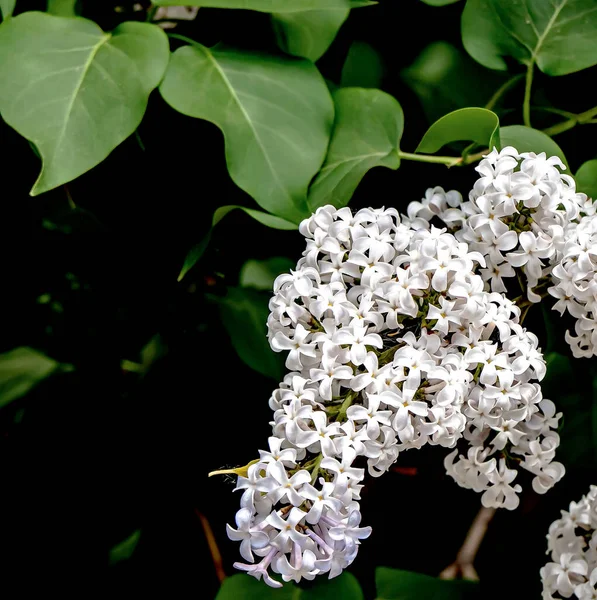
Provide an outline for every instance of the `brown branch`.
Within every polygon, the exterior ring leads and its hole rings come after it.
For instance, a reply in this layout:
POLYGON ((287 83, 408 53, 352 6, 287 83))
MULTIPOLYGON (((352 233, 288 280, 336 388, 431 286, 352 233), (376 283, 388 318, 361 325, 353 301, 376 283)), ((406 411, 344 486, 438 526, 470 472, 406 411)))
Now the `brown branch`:
POLYGON ((442 579, 456 579, 460 574, 465 579, 478 581, 479 577, 473 565, 476 556, 481 543, 486 533, 488 526, 497 509, 482 507, 477 514, 456 557, 455 561, 443 570, 438 576, 442 579))
POLYGON ((220 583, 227 577, 223 567, 223 563, 221 554, 211 527, 206 517, 197 509, 193 510, 199 519, 207 542, 217 576, 220 583))

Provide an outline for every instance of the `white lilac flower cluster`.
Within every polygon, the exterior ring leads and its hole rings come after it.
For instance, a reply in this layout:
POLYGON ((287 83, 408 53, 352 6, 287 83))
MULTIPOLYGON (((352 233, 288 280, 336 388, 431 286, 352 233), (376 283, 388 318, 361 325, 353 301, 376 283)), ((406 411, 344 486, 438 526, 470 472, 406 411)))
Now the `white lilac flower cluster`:
POLYGON ((437 217, 447 225, 458 240, 467 242, 471 248, 485 256, 486 266, 479 272, 490 290, 497 292, 506 292, 504 279, 518 276, 529 301, 535 303, 548 293, 557 299, 554 309, 562 314, 567 310, 576 320, 575 327, 576 337, 567 332, 566 337, 575 357, 589 357, 597 354, 597 220, 593 203, 585 194, 576 192, 575 180, 557 169, 566 169, 558 157, 532 153, 519 153, 511 146, 499 152, 495 149, 485 157, 475 169, 481 174, 465 202, 457 191, 444 192, 442 188, 430 188, 421 202, 412 202, 408 207, 408 217, 414 227, 429 227, 428 222, 437 217))
POLYGON ((241 554, 248 563, 234 565, 274 586, 280 584, 267 573, 269 568, 286 580, 312 579, 320 573, 335 577, 355 559, 360 541, 370 535, 371 527, 360 527, 359 496, 366 470, 374 478, 388 470, 401 451, 429 444, 454 449, 445 462, 447 472, 462 486, 481 492, 484 506, 516 508, 521 486, 513 483, 521 466, 533 475, 533 489, 542 494, 563 476, 563 466, 553 460, 559 438, 555 430, 559 417, 551 400, 543 399, 539 383, 546 371, 537 338, 519 324, 520 309, 502 294, 484 291, 484 281, 474 270, 485 265, 484 257, 443 229, 432 227, 415 230, 402 222, 396 209, 363 209, 353 215, 350 209, 324 206, 299 226, 308 243, 296 269, 275 279, 267 334, 274 351, 287 351, 286 366, 290 371, 269 401, 274 412, 269 447, 238 481, 236 489, 243 490, 236 529, 228 529, 230 539, 241 540, 241 554))
POLYGON ((591 486, 589 493, 581 498, 580 502, 571 502, 568 511, 561 510, 562 517, 551 524, 547 538, 548 542, 548 553, 551 553, 552 562, 547 563, 540 571, 543 587, 543 600, 552 600, 574 597, 583 600, 597 600, 597 486, 591 486))

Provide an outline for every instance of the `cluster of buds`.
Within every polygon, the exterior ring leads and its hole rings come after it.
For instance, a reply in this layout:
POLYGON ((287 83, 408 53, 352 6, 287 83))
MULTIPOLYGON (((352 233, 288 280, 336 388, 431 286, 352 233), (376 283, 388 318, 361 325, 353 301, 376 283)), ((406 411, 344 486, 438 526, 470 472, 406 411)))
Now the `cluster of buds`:
POLYGON ((591 486, 589 493, 578 502, 571 502, 568 511, 561 510, 562 517, 551 524, 547 538, 548 542, 548 553, 551 553, 552 562, 547 563, 540 571, 543 587, 543 600, 556 600, 573 597, 582 600, 597 600, 597 486, 591 486))
POLYGON ((411 202, 408 208, 408 217, 413 227, 428 227, 434 216, 443 222, 456 237, 484 256, 487 265, 479 272, 491 291, 505 292, 508 278, 518 277, 521 290, 532 304, 549 294, 556 298, 554 309, 563 314, 565 310, 576 319, 575 328, 576 336, 567 333, 566 338, 576 358, 597 355, 597 282, 595 278, 597 263, 597 221, 594 204, 585 194, 576 192, 576 185, 573 178, 560 172, 565 167, 558 157, 546 157, 545 153, 519 153, 511 146, 499 152, 494 150, 485 157, 476 168, 480 175, 465 202, 457 191, 444 192, 443 188, 430 188, 421 202, 411 202))
POLYGON ((353 215, 350 209, 324 206, 299 226, 308 243, 296 269, 275 279, 267 336, 274 351, 286 351, 288 373, 269 401, 273 416, 269 446, 238 480, 237 489, 243 490, 236 529, 229 527, 229 538, 241 541, 241 553, 247 562, 234 565, 276 587, 281 584, 268 573, 270 569, 286 581, 313 578, 320 573, 335 577, 355 559, 361 540, 371 534, 370 527, 360 527, 359 497, 366 471, 374 477, 385 473, 403 451, 429 444, 454 449, 445 462, 447 472, 461 485, 481 492, 484 506, 516 508, 521 485, 512 483, 521 468, 533 474, 533 489, 542 494, 564 475, 562 464, 552 461, 560 439, 555 431, 559 417, 552 402, 542 397, 539 383, 546 371, 536 337, 519 324, 520 309, 501 293, 487 291, 478 269, 486 268, 485 256, 442 228, 415 226, 392 209, 363 209, 353 215))

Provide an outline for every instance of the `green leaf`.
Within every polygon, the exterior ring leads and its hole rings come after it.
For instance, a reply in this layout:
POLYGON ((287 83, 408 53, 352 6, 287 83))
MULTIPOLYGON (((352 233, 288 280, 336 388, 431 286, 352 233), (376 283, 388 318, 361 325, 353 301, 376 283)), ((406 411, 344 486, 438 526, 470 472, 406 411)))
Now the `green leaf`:
POLYGON ((423 2, 428 5, 436 7, 448 5, 453 4, 461 0, 420 0, 423 2))
POLYGON ((309 193, 309 205, 312 211, 323 205, 331 204, 338 208, 348 204, 356 187, 370 168, 383 166, 396 170, 401 162, 398 156, 399 144, 403 131, 404 119, 401 107, 396 99, 382 91, 358 88, 342 88, 334 93, 336 112, 333 133, 325 163, 311 186, 309 193))
POLYGON ((325 53, 335 38, 340 28, 347 18, 350 11, 350 3, 346 0, 345 6, 332 7, 324 9, 287 13, 273 13, 272 20, 278 45, 282 50, 292 55, 305 58, 315 62, 325 53))
POLYGON ((76 7, 78 0, 48 0, 47 4, 47 8, 46 12, 57 16, 68 17, 73 17, 77 16, 76 7))
POLYGON ((562 151, 555 141, 544 133, 535 129, 519 125, 513 125, 500 128, 500 133, 501 147, 512 146, 517 149, 519 153, 526 152, 534 152, 536 153, 545 152, 547 156, 558 156, 566 166, 568 165, 565 157, 562 151))
POLYGON ((375 88, 380 88, 384 73, 384 66, 382 57, 370 44, 360 41, 355 41, 350 47, 348 54, 342 69, 341 78, 341 87, 348 87, 375 88))
POLYGON ((299 587, 291 583, 284 584, 282 588, 275 589, 268 586, 263 582, 244 574, 239 574, 228 577, 224 580, 215 600, 328 600, 332 598, 339 600, 363 600, 364 596, 356 578, 350 573, 344 571, 340 576, 330 579, 319 577, 307 588, 299 587))
POLYGON ((26 12, 5 23, 0 31, 0 112, 7 123, 36 145, 43 159, 42 170, 30 194, 37 195, 72 180, 96 165, 137 128, 144 114, 149 94, 161 80, 168 61, 168 41, 164 32, 155 25, 133 22, 122 23, 111 33, 104 33, 94 22, 80 18, 64 18, 37 12, 26 12))
POLYGON ((422 51, 411 65, 401 71, 401 78, 418 97, 429 122, 434 122, 442 116, 457 109, 474 106, 483 106, 489 101, 493 94, 508 78, 506 74, 485 69, 463 51, 444 41, 434 41, 422 51))
POLYGON ((285 257, 272 257, 265 260, 257 260, 251 259, 245 262, 241 269, 239 277, 239 282, 241 287, 250 287, 261 290, 266 290, 271 291, 276 277, 281 274, 296 268, 296 263, 290 259, 285 257))
POLYGON ((511 57, 526 65, 537 64, 541 71, 549 75, 563 75, 575 72, 597 64, 597 6, 593 0, 467 0, 462 16, 462 36, 464 47, 475 60, 491 69, 505 70, 509 67, 505 57, 511 57))
POLYGON ((41 382, 59 370, 65 371, 72 370, 72 365, 63 365, 35 350, 27 347, 20 347, 0 355, 0 408, 25 395, 41 382))
POLYGON ((207 248, 211 237, 211 230, 230 212, 235 209, 240 209, 257 221, 266 226, 271 228, 283 230, 295 230, 298 228, 296 224, 285 220, 279 217, 260 211, 236 205, 229 205, 227 206, 219 207, 214 213, 210 230, 201 241, 192 248, 187 255, 180 273, 177 279, 180 282, 188 272, 199 260, 207 248))
POLYGON ((384 567, 378 567, 375 573, 377 600, 419 600, 423 598, 427 600, 462 600, 473 597, 478 591, 478 583, 464 580, 444 580, 419 573, 384 567))
POLYGON ((3 20, 7 20, 10 16, 11 17, 14 11, 16 3, 16 0, 0 0, 0 11, 2 15, 3 20))
POLYGON ((597 159, 593 159, 582 164, 578 170, 575 177, 577 186, 577 191, 582 192, 594 200, 597 200, 597 159))
POLYGON ((487 147, 499 146, 499 119, 495 113, 483 108, 464 108, 449 113, 431 125, 415 151, 426 153, 435 153, 448 143, 456 141, 472 141, 487 147))
POLYGON ((109 564, 114 564, 130 558, 134 552, 140 539, 141 531, 138 529, 132 533, 129 537, 122 542, 112 548, 109 553, 109 564))
MULTIPOLYGON (((195 6, 216 8, 241 9, 272 13, 285 12, 291 13, 311 10, 344 7, 346 4, 346 0, 184 0, 183 4, 187 6, 195 6)), ((157 6, 177 6, 181 4, 181 0, 154 0, 153 4, 157 6)))
POLYGON ((267 329, 266 324, 269 313, 268 304, 270 295, 252 289, 229 287, 227 295, 219 300, 220 310, 222 322, 230 337, 232 344, 238 355, 248 366, 262 374, 277 381, 282 379, 284 372, 284 365, 281 355, 271 349, 267 339, 267 329))
POLYGON ((308 216, 306 197, 308 184, 319 168, 325 155, 333 119, 333 106, 325 81, 311 62, 307 61, 225 49, 210 49, 199 44, 180 48, 173 53, 165 78, 160 88, 163 97, 173 108, 186 115, 211 121, 223 131, 226 142, 226 157, 229 173, 237 185, 252 196, 262 208, 287 220, 297 222, 308 216))

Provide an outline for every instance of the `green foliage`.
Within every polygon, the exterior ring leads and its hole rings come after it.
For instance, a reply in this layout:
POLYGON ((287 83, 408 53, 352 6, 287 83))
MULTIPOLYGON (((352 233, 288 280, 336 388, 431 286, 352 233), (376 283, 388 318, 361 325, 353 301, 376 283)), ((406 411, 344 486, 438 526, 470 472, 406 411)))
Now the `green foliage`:
POLYGON ((271 350, 266 335, 266 323, 269 312, 268 303, 270 295, 249 288, 229 287, 225 297, 219 300, 220 311, 222 322, 239 357, 254 370, 277 381, 282 380, 284 369, 282 357, 271 350))
POLYGON ((346 571, 338 577, 331 579, 320 578, 306 590, 291 583, 286 583, 282 588, 274 589, 250 576, 242 574, 234 575, 225 579, 217 595, 215 600, 321 600, 333 598, 340 600, 363 600, 363 593, 355 577, 346 571))
POLYGON ((12 16, 16 4, 16 0, 0 0, 0 12, 2 16, 3 20, 5 20, 12 16))
POLYGON ((463 51, 444 41, 435 41, 430 44, 419 54, 414 62, 400 73, 402 78, 418 97, 429 121, 433 122, 449 112, 462 108, 473 106, 484 106, 508 77, 501 73, 487 70, 474 61, 463 51))
POLYGON ((540 0, 467 0, 462 17, 462 37, 465 48, 476 61, 491 69, 507 70, 508 64, 504 57, 511 57, 526 65, 536 64, 545 73, 551 75, 566 75, 597 64, 597 11, 593 0, 555 0, 551 2, 540 0))
POLYGON ((566 159, 560 147, 547 135, 541 131, 520 125, 513 125, 500 128, 500 137, 502 147, 513 146, 520 152, 534 152, 536 153, 545 152, 547 156, 557 155, 567 166, 566 159))
POLYGON ((417 152, 434 153, 451 142, 458 141, 472 141, 482 146, 499 147, 499 119, 495 113, 483 108, 463 108, 450 113, 441 118, 430 127, 417 147, 417 152))
POLYGON ((460 1, 461 0, 420 0, 423 2, 428 5, 437 7, 442 6, 453 4, 460 1))
POLYGON ((173 53, 165 78, 160 88, 162 96, 174 108, 183 114, 212 121, 223 131, 226 142, 226 158, 230 175, 236 184, 252 196, 261 207, 287 220, 297 222, 308 216, 306 193, 309 182, 320 166, 324 158, 333 118, 333 106, 323 78, 310 62, 226 49, 210 49, 200 44, 179 48, 173 53), (210 86, 204 86, 209 77, 210 86))
POLYGON ((133 554, 138 544, 142 532, 138 529, 131 534, 130 536, 120 543, 112 548, 109 553, 109 564, 115 564, 124 560, 128 560, 133 554))
POLYGON ((334 99, 336 114, 331 142, 325 162, 309 191, 309 205, 312 210, 329 203, 339 208, 348 204, 357 185, 368 171, 375 166, 384 166, 396 170, 400 164, 399 151, 399 143, 403 132, 404 118, 400 104, 391 96, 379 90, 372 90, 357 88, 343 88, 334 93, 334 99))
POLYGON ((379 53, 368 43, 359 41, 355 41, 350 47, 348 54, 342 69, 341 78, 341 87, 381 88, 384 71, 383 61, 379 53))
POLYGON ((243 266, 240 272, 239 282, 242 287, 249 287, 261 290, 271 291, 274 281, 277 276, 297 267, 295 261, 285 257, 273 257, 268 259, 260 261, 256 260, 248 260, 243 266))
POLYGON ((295 56, 303 57, 315 62, 325 53, 335 38, 340 28, 347 18, 350 11, 350 5, 347 0, 344 6, 333 6, 326 9, 273 13, 272 20, 279 47, 286 52, 295 56))
MULTIPOLYGON (((287 0, 185 0, 184 4, 188 6, 192 6, 235 9, 243 9, 273 13, 287 12, 291 13, 319 9, 323 9, 341 7, 345 7, 347 0, 293 0, 290 2, 287 0)), ((180 5, 180 0, 158 0, 152 3, 157 6, 176 6, 180 5)))
POLYGON ((478 590, 478 583, 462 580, 444 580, 419 573, 383 567, 377 567, 375 576, 377 593, 377 600, 418 600, 422 598, 426 600, 464 600, 474 597, 478 590))
POLYGON ((35 145, 43 158, 42 170, 31 191, 34 196, 68 182, 95 166, 137 128, 144 114, 149 94, 160 82, 168 61, 167 39, 163 31, 154 25, 131 22, 121 24, 111 33, 105 33, 92 21, 51 16, 43 13, 27 12, 3 24, 0 39, 0 111, 5 121, 35 145))
POLYGON ((597 159, 592 159, 582 164, 578 170, 575 176, 578 191, 585 193, 592 199, 597 199, 597 159))
POLYGON ((72 370, 72 366, 61 364, 34 349, 27 347, 20 347, 0 355, 0 409, 5 406, 25 395, 41 382, 56 372, 72 370))

